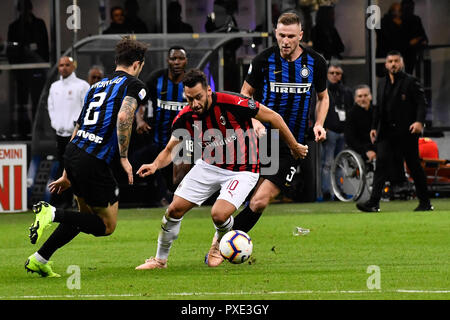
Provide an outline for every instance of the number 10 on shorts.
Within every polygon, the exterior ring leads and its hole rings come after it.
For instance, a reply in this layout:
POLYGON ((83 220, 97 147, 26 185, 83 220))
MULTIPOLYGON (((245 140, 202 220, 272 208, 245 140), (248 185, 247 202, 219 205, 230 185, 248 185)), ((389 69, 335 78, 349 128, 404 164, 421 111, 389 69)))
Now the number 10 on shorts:
POLYGON ((234 191, 239 183, 239 181, 237 180, 233 180, 227 185, 226 189, 232 191, 234 191))

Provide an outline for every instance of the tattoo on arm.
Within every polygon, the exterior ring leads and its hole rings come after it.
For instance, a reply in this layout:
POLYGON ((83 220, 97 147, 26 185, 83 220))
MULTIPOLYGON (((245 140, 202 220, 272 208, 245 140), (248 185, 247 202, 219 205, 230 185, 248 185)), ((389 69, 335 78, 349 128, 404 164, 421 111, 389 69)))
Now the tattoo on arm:
POLYGON ((119 153, 121 158, 126 158, 128 154, 128 150, 134 116, 137 106, 137 101, 134 97, 126 96, 123 101, 119 113, 117 123, 117 132, 119 148, 119 153))

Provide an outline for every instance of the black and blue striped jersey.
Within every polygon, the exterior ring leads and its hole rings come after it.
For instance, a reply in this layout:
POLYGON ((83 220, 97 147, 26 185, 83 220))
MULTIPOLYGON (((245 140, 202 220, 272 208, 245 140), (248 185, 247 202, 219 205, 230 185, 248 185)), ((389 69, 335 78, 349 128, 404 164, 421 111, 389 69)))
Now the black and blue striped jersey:
POLYGON ((144 83, 140 80, 123 71, 116 71, 111 78, 105 78, 93 85, 91 87, 85 97, 84 105, 77 122, 79 126, 77 133, 71 142, 84 151, 100 159, 110 163, 116 154, 118 149, 117 128, 117 116, 124 98, 128 96, 135 98, 140 106, 147 103, 148 97, 147 89, 144 83))
POLYGON ((326 90, 327 70, 326 60, 319 54, 312 49, 302 47, 303 51, 301 55, 294 61, 290 62, 281 57, 279 47, 276 45, 263 51, 254 58, 249 68, 245 81, 255 89, 254 99, 259 101, 264 105, 280 114, 299 143, 304 143, 307 128, 308 130, 311 101, 315 100, 314 93, 326 90))
POLYGON ((168 69, 163 69, 153 73, 147 82, 149 92, 153 107, 153 120, 150 122, 153 129, 153 137, 154 143, 161 147, 165 147, 170 139, 171 135, 171 126, 174 119, 177 115, 187 104, 187 100, 185 99, 182 82, 176 83, 172 82, 169 78, 168 69))

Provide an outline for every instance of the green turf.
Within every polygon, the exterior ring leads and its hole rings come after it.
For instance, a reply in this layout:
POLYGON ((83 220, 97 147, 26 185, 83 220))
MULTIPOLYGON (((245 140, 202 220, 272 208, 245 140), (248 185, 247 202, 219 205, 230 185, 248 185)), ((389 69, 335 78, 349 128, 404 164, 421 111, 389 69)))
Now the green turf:
MULTIPOLYGON (((214 230, 208 207, 197 208, 188 213, 183 221, 179 238, 173 245, 167 270, 137 271, 133 269, 155 253, 158 231, 164 209, 136 209, 120 210, 117 229, 112 236, 100 238, 82 234, 52 257, 55 272, 62 274, 61 278, 47 279, 25 272, 24 262, 40 245, 30 245, 28 238, 28 227, 34 219, 32 213, 0 214, 0 299, 223 299, 267 299, 284 300, 313 299, 450 299, 450 200, 433 200, 435 212, 412 212, 418 201, 398 201, 381 204, 382 213, 373 214, 357 212, 353 202, 349 204, 336 202, 271 205, 250 234, 255 243, 252 264, 233 265, 226 263, 212 270, 203 263, 204 255, 208 251, 214 230), (381 289, 367 289, 367 268, 372 265, 380 267, 381 289), (80 289, 69 289, 67 283, 74 277, 66 272, 72 264, 80 269, 80 289), (312 230, 307 236, 293 236, 292 231, 296 225, 312 230)), ((54 228, 55 224, 44 235, 44 241, 54 228)))

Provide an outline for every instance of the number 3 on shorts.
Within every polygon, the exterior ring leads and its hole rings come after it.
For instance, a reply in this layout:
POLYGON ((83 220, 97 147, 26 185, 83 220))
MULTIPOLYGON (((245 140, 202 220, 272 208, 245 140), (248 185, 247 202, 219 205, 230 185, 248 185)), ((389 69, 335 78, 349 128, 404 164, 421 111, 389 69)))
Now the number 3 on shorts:
POLYGON ((296 172, 296 168, 292 166, 291 168, 290 166, 290 171, 291 171, 286 177, 286 181, 288 182, 292 182, 292 180, 296 172))
POLYGON ((95 110, 102 105, 105 99, 107 93, 105 92, 101 92, 96 94, 93 97, 94 100, 98 97, 100 98, 97 101, 92 101, 89 105, 85 115, 83 124, 86 125, 91 125, 95 124, 98 120, 99 112, 99 110, 95 110))

